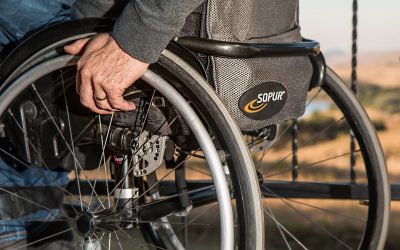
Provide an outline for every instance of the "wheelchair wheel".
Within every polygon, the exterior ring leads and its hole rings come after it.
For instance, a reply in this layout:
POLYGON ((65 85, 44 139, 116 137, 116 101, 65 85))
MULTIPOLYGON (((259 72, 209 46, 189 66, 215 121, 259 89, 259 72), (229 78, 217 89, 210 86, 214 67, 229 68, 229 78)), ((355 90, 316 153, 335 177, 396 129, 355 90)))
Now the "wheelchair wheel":
POLYGON ((390 194, 384 157, 374 128, 366 113, 356 98, 345 84, 332 70, 328 69, 323 85, 310 91, 305 113, 301 118, 282 123, 277 126, 271 126, 255 134, 246 136, 261 181, 261 188, 264 198, 264 212, 266 227, 266 246, 278 249, 383 249, 387 232, 389 214, 390 194), (350 139, 353 135, 356 142, 351 146, 350 139))
POLYGON ((0 90, 0 121, 5 135, 12 145, 13 152, 0 148, 0 156, 14 159, 21 168, 43 169, 42 175, 59 171, 70 171, 69 176, 70 183, 66 186, 54 181, 51 188, 63 193, 63 206, 59 208, 48 207, 40 197, 20 195, 17 191, 22 187, 0 187, 1 191, 34 208, 35 213, 46 213, 44 217, 15 213, 7 221, 23 221, 35 235, 29 238, 26 244, 19 244, 17 249, 27 246, 41 247, 56 238, 68 235, 70 247, 128 249, 201 249, 205 247, 216 249, 263 249, 263 220, 259 186, 253 164, 241 136, 232 119, 210 87, 194 69, 174 52, 165 50, 157 63, 133 86, 127 90, 125 97, 137 103, 136 111, 117 113, 111 116, 96 115, 83 108, 75 91, 75 58, 63 54, 62 47, 76 39, 111 30, 112 22, 103 20, 86 20, 60 24, 39 33, 24 43, 8 57, 0 68, 1 81, 0 90))

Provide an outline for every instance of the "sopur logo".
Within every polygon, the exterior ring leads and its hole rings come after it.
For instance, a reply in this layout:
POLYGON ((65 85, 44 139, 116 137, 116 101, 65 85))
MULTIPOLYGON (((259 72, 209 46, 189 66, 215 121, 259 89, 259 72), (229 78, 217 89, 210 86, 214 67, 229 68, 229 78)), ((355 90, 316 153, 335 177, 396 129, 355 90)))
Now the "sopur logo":
POLYGON ((283 108, 286 102, 287 98, 287 90, 282 84, 274 82, 266 82, 268 83, 263 83, 252 88, 247 91, 240 97, 239 102, 239 109, 248 117, 257 120, 261 120, 268 119, 280 112, 283 108))

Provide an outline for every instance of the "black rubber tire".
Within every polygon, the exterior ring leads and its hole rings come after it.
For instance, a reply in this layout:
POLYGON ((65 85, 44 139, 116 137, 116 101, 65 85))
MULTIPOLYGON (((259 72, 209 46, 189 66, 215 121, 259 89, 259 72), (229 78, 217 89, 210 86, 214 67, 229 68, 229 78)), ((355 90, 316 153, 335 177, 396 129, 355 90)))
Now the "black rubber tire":
POLYGON ((335 102, 344 114, 354 133, 361 148, 366 167, 368 179, 369 201, 368 221, 363 240, 359 248, 362 249, 383 249, 386 239, 389 222, 390 206, 390 190, 387 173, 386 164, 383 152, 375 130, 368 116, 358 100, 347 86, 332 70, 328 68, 325 81, 322 87, 326 92, 335 102))

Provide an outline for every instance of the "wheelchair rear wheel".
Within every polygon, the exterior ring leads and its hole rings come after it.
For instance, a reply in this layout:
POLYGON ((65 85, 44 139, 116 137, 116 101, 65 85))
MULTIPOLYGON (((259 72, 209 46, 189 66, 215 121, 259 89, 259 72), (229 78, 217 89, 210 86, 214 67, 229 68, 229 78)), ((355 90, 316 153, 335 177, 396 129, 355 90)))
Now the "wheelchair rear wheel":
POLYGON ((12 153, 0 148, 1 157, 11 157, 24 168, 43 168, 52 173, 60 168, 71 170, 67 187, 54 181, 52 188, 64 193, 64 206, 59 209, 50 209, 34 197, 22 197, 14 192, 20 187, 0 187, 3 192, 7 192, 22 203, 34 204, 40 212, 48 212, 51 216, 34 220, 30 215, 8 219, 29 222, 36 235, 24 246, 39 246, 57 236, 73 234, 72 246, 90 246, 116 249, 125 247, 167 249, 192 249, 204 246, 215 248, 230 249, 235 245, 238 249, 263 249, 263 222, 259 188, 254 167, 240 133, 219 99, 200 75, 187 63, 173 52, 166 50, 157 62, 134 87, 127 90, 126 97, 136 102, 137 108, 135 112, 120 113, 110 116, 101 116, 90 113, 79 104, 79 98, 75 92, 75 58, 63 55, 62 46, 79 38, 90 36, 98 32, 109 32, 113 24, 103 20, 87 20, 61 24, 38 34, 23 44, 7 58, 0 70, 3 81, 0 86, 0 99, 1 121, 5 134, 18 153, 12 153), (59 230, 49 231, 52 225, 60 223, 59 230))

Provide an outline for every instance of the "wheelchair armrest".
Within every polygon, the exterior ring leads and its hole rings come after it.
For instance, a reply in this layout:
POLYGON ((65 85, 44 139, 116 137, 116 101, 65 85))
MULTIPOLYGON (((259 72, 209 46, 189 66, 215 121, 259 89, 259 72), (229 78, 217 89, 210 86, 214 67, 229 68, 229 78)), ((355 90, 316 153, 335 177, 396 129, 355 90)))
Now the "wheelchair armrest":
POLYGON ((318 42, 305 39, 301 42, 297 43, 269 44, 238 43, 237 43, 194 37, 180 37, 176 38, 176 42, 182 46, 192 51, 198 52, 206 55, 233 58, 251 58, 277 56, 291 56, 306 55, 315 56, 320 53, 320 47, 318 42))

